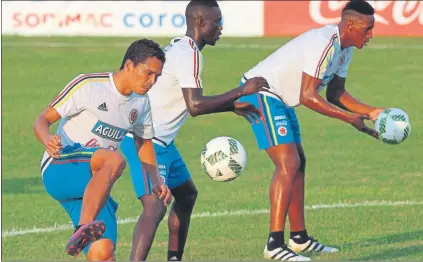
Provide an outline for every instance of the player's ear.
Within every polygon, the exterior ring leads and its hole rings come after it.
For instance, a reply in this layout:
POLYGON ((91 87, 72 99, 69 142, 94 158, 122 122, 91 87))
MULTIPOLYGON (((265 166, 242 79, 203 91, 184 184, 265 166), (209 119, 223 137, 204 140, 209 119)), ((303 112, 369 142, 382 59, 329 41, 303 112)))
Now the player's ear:
POLYGON ((129 59, 127 59, 125 63, 125 64, 124 68, 128 71, 131 72, 133 70, 134 66, 133 62, 129 59))
POLYGON ((352 32, 354 27, 354 22, 351 20, 350 19, 347 23, 348 32, 352 32))

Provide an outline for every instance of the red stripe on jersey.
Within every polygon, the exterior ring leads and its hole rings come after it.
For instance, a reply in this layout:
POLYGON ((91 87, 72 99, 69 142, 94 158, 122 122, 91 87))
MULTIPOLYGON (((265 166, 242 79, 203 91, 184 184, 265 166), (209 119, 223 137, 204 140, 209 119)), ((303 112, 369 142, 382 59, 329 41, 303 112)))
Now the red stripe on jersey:
POLYGON ((55 103, 57 101, 63 98, 61 97, 70 89, 79 81, 84 78, 88 78, 92 76, 108 76, 108 73, 93 73, 91 74, 84 74, 81 76, 75 79, 64 88, 55 99, 51 101, 50 105, 55 103))
POLYGON ((330 48, 333 44, 335 37, 337 37, 337 34, 334 34, 331 38, 331 39, 326 47, 323 52, 317 65, 314 77, 317 78, 320 70, 319 70, 322 63, 324 59, 325 59, 328 52, 330 48))
POLYGON ((194 76, 197 88, 200 88, 201 86, 199 82, 198 76, 199 72, 199 52, 197 48, 195 46, 193 41, 191 40, 189 40, 190 45, 194 51, 194 76))

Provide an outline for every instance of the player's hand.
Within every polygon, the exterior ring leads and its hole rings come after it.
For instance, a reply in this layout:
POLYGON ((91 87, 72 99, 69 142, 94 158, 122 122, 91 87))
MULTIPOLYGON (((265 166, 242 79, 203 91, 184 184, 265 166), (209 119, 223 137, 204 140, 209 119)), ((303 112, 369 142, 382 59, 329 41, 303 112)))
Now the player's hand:
POLYGON ((256 77, 249 79, 241 86, 242 90, 242 95, 244 96, 254 94, 260 91, 262 91, 266 90, 270 88, 268 83, 267 80, 262 77, 256 77))
POLYGON ((233 112, 238 115, 241 116, 245 117, 250 124, 254 122, 259 123, 260 118, 262 120, 264 119, 262 114, 260 110, 259 110, 253 105, 249 103, 245 102, 235 102, 234 104, 234 108, 233 112))
POLYGON ((386 109, 380 108, 374 110, 368 114, 371 121, 372 120, 374 122, 376 121, 380 113, 381 113, 386 109))
POLYGON ((350 124, 354 126, 358 131, 363 132, 377 139, 379 139, 379 135, 377 131, 366 126, 366 125, 364 122, 364 120, 370 120, 370 117, 366 115, 362 115, 356 114, 350 120, 350 124))
POLYGON ((59 135, 49 135, 49 136, 47 140, 44 145, 48 154, 55 159, 60 157, 60 153, 63 147, 63 146, 61 143, 61 139, 59 135))
POLYGON ((171 199, 171 192, 169 188, 164 184, 159 184, 157 185, 153 185, 153 193, 158 196, 159 199, 163 199, 165 206, 166 206, 170 203, 171 199))

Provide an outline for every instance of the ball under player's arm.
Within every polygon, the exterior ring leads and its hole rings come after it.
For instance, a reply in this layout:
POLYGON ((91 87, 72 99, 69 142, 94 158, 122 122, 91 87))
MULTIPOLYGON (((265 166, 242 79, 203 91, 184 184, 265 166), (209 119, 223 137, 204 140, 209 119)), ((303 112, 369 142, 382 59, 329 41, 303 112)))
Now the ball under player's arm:
POLYGON ((346 78, 341 76, 335 75, 333 79, 329 83, 327 87, 326 97, 329 102, 345 110, 352 112, 352 113, 369 115, 372 120, 375 120, 380 112, 385 109, 368 105, 363 103, 359 101, 349 94, 349 93, 345 88, 346 78))

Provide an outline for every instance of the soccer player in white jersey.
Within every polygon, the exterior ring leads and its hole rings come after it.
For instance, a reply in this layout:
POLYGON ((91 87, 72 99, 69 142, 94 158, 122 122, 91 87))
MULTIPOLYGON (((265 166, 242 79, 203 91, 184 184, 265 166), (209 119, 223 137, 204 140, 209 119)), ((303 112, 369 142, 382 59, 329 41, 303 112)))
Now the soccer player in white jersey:
MULTIPOLYGON (((187 237, 191 214, 197 197, 197 191, 190 174, 183 160, 174 143, 175 138, 180 128, 189 115, 196 116, 213 113, 231 111, 248 119, 251 115, 258 122, 257 109, 248 103, 235 103, 241 96, 255 93, 268 87, 267 82, 261 77, 254 78, 239 87, 220 95, 212 96, 203 96, 203 85, 201 79, 204 64, 201 50, 207 45, 214 46, 222 32, 222 20, 221 11, 216 1, 210 0, 193 0, 187 6, 186 11, 187 31, 184 37, 173 39, 169 45, 165 47, 166 59, 162 75, 148 94, 150 99, 153 119, 153 124, 156 134, 153 140, 155 147, 160 175, 170 189, 174 198, 174 202, 168 218, 169 235, 168 260, 182 260, 184 248, 187 237)), ((131 137, 127 136, 122 143, 122 150, 127 159, 137 197, 142 201, 143 210, 134 232, 132 250, 130 260, 141 261, 146 259, 158 225, 167 210, 162 207, 162 212, 158 215, 154 206, 160 205, 155 198, 151 196, 150 182, 144 173, 143 168, 136 157, 136 153, 131 137)))
POLYGON ((269 193, 271 202, 270 215, 270 232, 267 243, 264 249, 264 257, 268 259, 293 261, 308 260, 310 259, 297 253, 313 251, 320 252, 339 252, 336 248, 323 245, 307 234, 304 218, 304 194, 305 156, 301 143, 299 124, 293 107, 303 105, 323 115, 338 119, 352 125, 359 131, 377 138, 379 134, 366 126, 363 120, 368 119, 375 121, 376 117, 383 109, 363 104, 352 97, 345 88, 347 73, 352 57, 354 47, 362 49, 372 37, 372 32, 374 25, 374 10, 370 4, 361 0, 353 0, 346 5, 342 12, 342 17, 339 24, 325 26, 307 31, 288 42, 244 74, 242 82, 252 77, 259 76, 266 78, 271 90, 241 98, 240 101, 252 103, 262 110, 265 120, 258 124, 253 124, 252 128, 260 149, 264 149, 275 164, 275 170, 269 193), (287 246, 284 241, 285 220, 288 214, 290 225, 290 238, 287 246), (326 100, 320 96, 319 91, 327 85, 326 100))
POLYGON ((89 260, 103 261, 116 259, 114 253, 117 236, 117 223, 115 213, 118 206, 109 194, 113 185, 120 176, 126 165, 124 158, 116 151, 128 130, 133 132, 138 156, 153 183, 153 192, 167 204, 171 196, 170 191, 159 179, 154 149, 151 139, 154 135, 149 101, 146 93, 161 74, 165 59, 165 55, 158 44, 150 40, 142 39, 131 44, 127 50, 119 71, 112 73, 101 73, 81 74, 69 82, 62 91, 36 119, 34 129, 37 138, 44 145, 46 150, 41 162, 41 172, 45 188, 49 195, 60 203, 72 220, 75 230, 67 245, 66 250, 69 255, 77 256, 83 249, 89 260), (60 119, 60 123, 55 135, 50 134, 49 127, 60 119))

